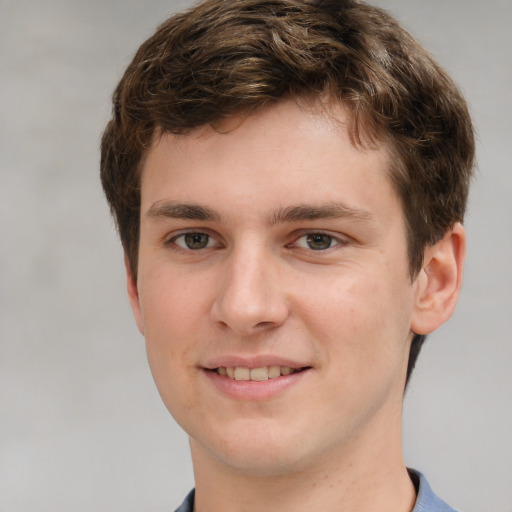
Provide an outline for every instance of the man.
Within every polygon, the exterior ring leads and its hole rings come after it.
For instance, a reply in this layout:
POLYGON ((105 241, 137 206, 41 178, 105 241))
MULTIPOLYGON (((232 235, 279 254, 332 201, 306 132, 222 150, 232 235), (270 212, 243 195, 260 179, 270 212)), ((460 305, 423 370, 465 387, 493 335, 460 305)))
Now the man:
POLYGON ((118 226, 125 253, 128 293, 138 327, 145 337, 150 367, 165 405, 189 436, 196 486, 178 511, 377 511, 414 512, 453 510, 433 494, 422 474, 404 467, 401 444, 401 415, 404 390, 424 338, 450 317, 460 290, 465 249, 463 219, 474 152, 472 128, 467 108, 455 85, 415 40, 384 11, 353 1, 211 0, 167 20, 139 50, 115 91, 113 114, 102 139, 101 179, 118 226))

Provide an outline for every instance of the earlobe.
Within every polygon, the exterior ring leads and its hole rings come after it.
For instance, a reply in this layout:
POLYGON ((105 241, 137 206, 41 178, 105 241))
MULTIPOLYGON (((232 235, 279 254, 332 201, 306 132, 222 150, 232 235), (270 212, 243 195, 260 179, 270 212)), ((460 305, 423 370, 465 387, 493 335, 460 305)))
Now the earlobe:
POLYGON ((127 287, 127 291, 130 303, 135 319, 138 328, 142 335, 144 335, 144 324, 141 309, 139 295, 136 281, 133 275, 129 261, 128 257, 125 254, 124 261, 126 273, 127 287))
POLYGON ((446 232, 442 239, 432 246, 426 248, 423 268, 417 278, 417 293, 411 328, 415 334, 429 334, 449 319, 453 312, 459 295, 462 283, 464 262, 466 250, 466 240, 465 231, 461 223, 456 223, 450 230, 446 232))

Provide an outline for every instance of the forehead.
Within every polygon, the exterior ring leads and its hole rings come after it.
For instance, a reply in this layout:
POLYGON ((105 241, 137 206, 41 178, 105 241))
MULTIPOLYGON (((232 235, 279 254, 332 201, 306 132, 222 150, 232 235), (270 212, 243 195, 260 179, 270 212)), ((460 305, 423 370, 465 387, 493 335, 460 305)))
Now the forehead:
POLYGON ((382 194, 394 195, 388 182, 389 152, 385 143, 375 143, 356 146, 350 136, 352 118, 349 111, 341 104, 333 105, 318 101, 313 102, 286 100, 246 116, 234 116, 212 125, 203 126, 184 135, 158 133, 145 159, 141 182, 143 215, 155 202, 178 195, 179 199, 196 202, 206 193, 209 201, 227 196, 238 197, 240 204, 257 201, 263 203, 271 197, 275 202, 276 194, 269 194, 269 188, 280 191, 279 201, 285 208, 287 198, 296 203, 314 204, 317 199, 322 202, 349 202, 351 194, 364 196, 368 184, 372 181, 382 194), (211 198, 212 189, 218 195, 211 198))

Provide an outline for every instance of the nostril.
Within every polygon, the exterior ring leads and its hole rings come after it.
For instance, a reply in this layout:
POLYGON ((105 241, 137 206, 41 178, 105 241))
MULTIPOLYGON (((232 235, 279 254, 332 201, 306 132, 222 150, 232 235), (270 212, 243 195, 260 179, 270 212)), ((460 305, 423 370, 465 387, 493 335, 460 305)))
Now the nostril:
POLYGON ((273 323, 268 321, 263 321, 265 322, 260 322, 257 324, 256 325, 257 328, 265 328, 273 325, 273 323))

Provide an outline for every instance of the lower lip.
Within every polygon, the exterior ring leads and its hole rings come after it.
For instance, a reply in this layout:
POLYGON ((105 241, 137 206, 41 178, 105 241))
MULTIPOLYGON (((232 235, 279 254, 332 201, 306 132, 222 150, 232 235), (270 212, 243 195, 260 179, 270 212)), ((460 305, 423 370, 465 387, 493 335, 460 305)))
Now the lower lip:
POLYGON ((218 390, 232 398, 243 400, 254 401, 265 400, 276 397, 289 388, 299 383, 310 371, 310 369, 306 369, 287 376, 282 376, 262 381, 239 381, 220 375, 216 371, 204 370, 203 372, 209 380, 218 390))

